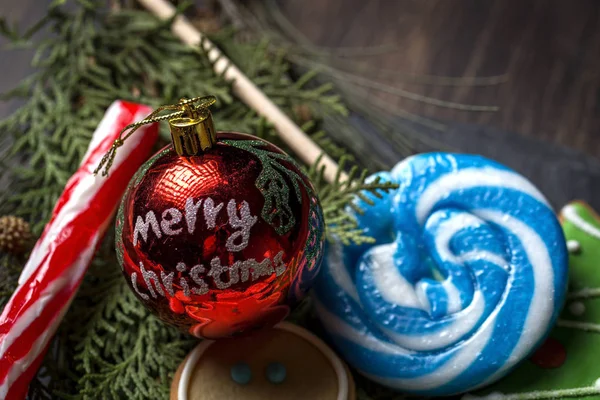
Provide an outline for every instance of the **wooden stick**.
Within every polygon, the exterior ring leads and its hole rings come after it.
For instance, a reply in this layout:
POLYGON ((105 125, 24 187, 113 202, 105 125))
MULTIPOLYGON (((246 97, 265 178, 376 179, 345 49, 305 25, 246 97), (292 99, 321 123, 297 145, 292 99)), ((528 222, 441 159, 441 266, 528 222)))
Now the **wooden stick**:
MULTIPOLYGON (((172 26, 173 33, 189 46, 197 46, 201 43, 206 51, 209 59, 213 64, 214 69, 217 74, 223 74, 226 79, 233 82, 233 89, 235 94, 250 107, 273 124, 283 141, 308 165, 312 165, 322 153, 321 163, 325 168, 325 178, 330 182, 334 181, 338 168, 336 162, 330 157, 277 106, 238 68, 211 42, 183 16, 179 15, 175 20, 172 26)), ((144 7, 161 19, 168 19, 173 17, 176 11, 175 7, 165 0, 138 0, 144 7)), ((343 172, 340 179, 345 180, 348 176, 343 172)))

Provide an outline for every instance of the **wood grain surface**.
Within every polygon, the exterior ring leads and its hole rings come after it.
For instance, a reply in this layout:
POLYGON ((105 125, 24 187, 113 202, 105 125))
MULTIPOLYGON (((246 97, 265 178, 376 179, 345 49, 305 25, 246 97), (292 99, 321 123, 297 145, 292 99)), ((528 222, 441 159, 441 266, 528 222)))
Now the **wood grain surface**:
MULTIPOLYGON (((15 87, 19 81, 30 74, 33 70, 30 65, 31 59, 34 52, 30 49, 12 49, 9 45, 7 40, 0 36, 0 94, 15 87)), ((44 2, 33 0, 0 0, 0 17, 4 18, 11 23, 15 23, 22 24, 23 27, 29 26, 39 20, 45 14, 45 5, 39 4, 44 2)), ((12 101, 10 102, 0 101, 0 118, 4 117, 16 108, 19 103, 12 101)))
POLYGON ((393 44, 395 48, 386 53, 362 58, 371 67, 370 76, 390 86, 449 101, 500 106, 499 112, 469 112, 432 106, 377 91, 372 94, 385 98, 391 105, 422 115, 442 120, 483 124, 575 148, 595 156, 600 155, 600 2, 592 0, 371 0, 305 0, 279 2, 288 19, 315 44, 323 46, 368 46, 393 44), (419 74, 449 76, 480 76, 505 75, 506 83, 487 87, 464 87, 414 84, 405 74, 419 74))

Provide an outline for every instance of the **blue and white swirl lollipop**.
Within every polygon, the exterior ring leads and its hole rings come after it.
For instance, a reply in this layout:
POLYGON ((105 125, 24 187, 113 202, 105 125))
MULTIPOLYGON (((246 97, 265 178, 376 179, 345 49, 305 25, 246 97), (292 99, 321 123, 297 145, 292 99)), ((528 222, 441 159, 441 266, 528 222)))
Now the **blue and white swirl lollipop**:
POLYGON ((488 384, 500 378, 531 353, 548 333, 562 306, 567 286, 568 255, 562 230, 554 213, 544 197, 528 180, 504 166, 480 156, 437 153, 414 156, 400 163, 391 171, 377 174, 384 180, 396 182, 401 186, 378 200, 374 196, 375 206, 364 207, 365 215, 357 215, 358 225, 377 241, 374 245, 353 246, 331 245, 315 289, 317 311, 334 344, 349 363, 372 380, 403 391, 431 395, 455 394, 488 384))

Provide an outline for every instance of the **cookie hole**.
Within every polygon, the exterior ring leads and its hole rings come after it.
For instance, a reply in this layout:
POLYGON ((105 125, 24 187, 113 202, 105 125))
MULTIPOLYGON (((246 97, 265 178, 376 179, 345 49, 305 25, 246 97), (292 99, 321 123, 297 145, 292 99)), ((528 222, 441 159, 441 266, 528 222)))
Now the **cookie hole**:
POLYGON ((265 372, 266 377, 268 381, 274 384, 279 384, 285 381, 287 375, 287 371, 285 366, 281 363, 277 362, 272 362, 267 365, 265 372))
POLYGON ((246 385, 251 381, 252 377, 252 372, 250 367, 247 363, 243 362, 239 362, 232 366, 230 372, 231 377, 234 382, 241 385, 246 385))

